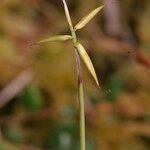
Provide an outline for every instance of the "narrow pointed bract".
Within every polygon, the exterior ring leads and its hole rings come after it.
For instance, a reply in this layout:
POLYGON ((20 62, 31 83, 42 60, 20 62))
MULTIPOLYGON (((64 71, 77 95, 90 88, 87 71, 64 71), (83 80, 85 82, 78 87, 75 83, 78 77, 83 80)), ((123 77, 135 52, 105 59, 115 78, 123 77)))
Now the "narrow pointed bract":
POLYGON ((90 58, 88 54, 84 48, 80 43, 76 43, 78 44, 76 46, 79 54, 86 66, 89 71, 93 77, 95 81, 99 88, 99 84, 98 80, 94 67, 90 58))
POLYGON ((71 19, 69 12, 68 7, 65 0, 61 0, 63 1, 65 13, 67 20, 68 23, 70 28, 74 28, 73 27, 71 19))
POLYGON ((85 25, 86 27, 86 24, 90 22, 90 20, 94 18, 94 17, 104 6, 105 5, 101 6, 95 9, 87 15, 81 19, 81 22, 80 20, 78 24, 77 22, 77 24, 74 28, 75 31, 80 29, 84 27, 85 25))
POLYGON ((57 36, 52 36, 52 37, 41 40, 35 43, 36 44, 44 43, 49 42, 62 41, 64 41, 72 39, 72 36, 70 35, 55 35, 57 36))

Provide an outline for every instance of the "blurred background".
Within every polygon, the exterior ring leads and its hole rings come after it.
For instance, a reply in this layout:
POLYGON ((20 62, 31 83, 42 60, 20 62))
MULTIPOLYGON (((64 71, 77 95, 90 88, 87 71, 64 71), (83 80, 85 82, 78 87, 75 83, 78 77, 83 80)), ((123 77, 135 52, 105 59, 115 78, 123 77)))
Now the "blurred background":
MULTIPOLYGON (((79 129, 77 89, 77 80, 73 48, 70 41, 57 43, 47 43, 30 47, 30 45, 36 41, 57 34, 68 34, 69 32, 61 0, 1 0, 0 3, 0 150, 79 150, 79 129)), ((74 25, 85 15, 98 6, 105 4, 105 8, 81 31, 78 31, 77 34, 81 42, 85 47, 93 62, 102 88, 98 89, 83 63, 83 69, 86 115, 86 138, 87 150, 150 150, 150 33, 150 8, 150 0, 67 0, 68 5, 74 25)))

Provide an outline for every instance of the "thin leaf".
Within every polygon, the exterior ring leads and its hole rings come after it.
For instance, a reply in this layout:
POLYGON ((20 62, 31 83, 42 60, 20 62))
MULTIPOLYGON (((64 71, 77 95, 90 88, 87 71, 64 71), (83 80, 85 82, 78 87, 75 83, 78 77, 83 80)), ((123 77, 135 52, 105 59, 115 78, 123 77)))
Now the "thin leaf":
POLYGON ((89 23, 92 18, 104 7, 104 6, 105 5, 101 6, 95 9, 83 18, 81 20, 79 23, 76 23, 78 24, 74 27, 75 31, 80 29, 84 27, 87 23, 89 23))
POLYGON ((67 4, 65 0, 62 0, 62 1, 64 5, 65 14, 67 19, 67 21, 69 25, 70 28, 73 28, 71 19, 68 8, 67 4))
POLYGON ((72 36, 68 35, 57 35, 43 40, 41 40, 39 41, 32 45, 48 42, 60 41, 64 41, 72 39, 72 36))
POLYGON ((83 46, 79 43, 77 43, 77 47, 76 45, 79 54, 86 66, 93 77, 97 85, 99 86, 99 84, 95 70, 90 58, 83 46))

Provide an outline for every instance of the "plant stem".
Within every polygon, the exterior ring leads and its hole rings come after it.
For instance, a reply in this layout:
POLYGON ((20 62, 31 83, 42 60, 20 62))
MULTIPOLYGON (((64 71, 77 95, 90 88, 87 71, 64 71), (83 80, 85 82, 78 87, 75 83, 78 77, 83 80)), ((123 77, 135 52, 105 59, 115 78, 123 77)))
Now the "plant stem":
POLYGON ((85 138, 85 116, 84 101, 83 86, 82 71, 81 69, 80 58, 76 48, 75 47, 75 52, 76 64, 77 68, 78 84, 78 90, 79 106, 79 113, 80 129, 80 150, 84 150, 86 149, 85 138))
POLYGON ((85 150, 85 117, 84 106, 84 102, 83 87, 83 83, 82 82, 80 83, 78 89, 79 87, 79 101, 80 105, 79 103, 80 107, 80 144, 81 150, 85 150))
POLYGON ((77 38, 76 33, 73 28, 74 27, 70 26, 71 33, 75 52, 76 66, 77 70, 78 82, 78 91, 79 107, 79 116, 80 128, 79 126, 80 130, 79 128, 80 132, 79 130, 80 134, 80 150, 84 150, 86 149, 85 134, 85 116, 84 101, 83 86, 83 79, 81 66, 79 54, 77 49, 77 45, 76 47, 78 41, 77 38))
POLYGON ((79 126, 80 130, 79 128, 80 132, 80 150, 84 150, 86 149, 85 134, 85 116, 84 101, 83 86, 83 79, 81 66, 79 54, 76 46, 77 42, 78 42, 75 31, 72 30, 71 32, 73 39, 73 43, 75 51, 76 65, 77 70, 78 82, 78 91, 79 107, 79 116, 80 128, 79 126))
POLYGON ((86 149, 85 138, 85 116, 84 103, 83 86, 83 82, 82 71, 80 62, 80 58, 78 52, 77 46, 78 42, 77 38, 76 33, 72 24, 72 22, 69 12, 67 5, 65 0, 62 0, 64 5, 65 13, 68 24, 71 32, 73 44, 75 52, 75 56, 77 69, 78 83, 78 89, 79 105, 79 109, 80 131, 80 150, 84 150, 86 149))
POLYGON ((85 116, 84 101, 83 86, 83 79, 81 66, 80 59, 77 48, 77 46, 76 46, 78 41, 77 38, 76 34, 74 30, 71 30, 71 33, 73 38, 73 42, 75 53, 76 64, 78 80, 78 91, 79 107, 79 116, 80 128, 79 126, 80 130, 80 150, 84 150, 86 149, 85 134, 85 116))

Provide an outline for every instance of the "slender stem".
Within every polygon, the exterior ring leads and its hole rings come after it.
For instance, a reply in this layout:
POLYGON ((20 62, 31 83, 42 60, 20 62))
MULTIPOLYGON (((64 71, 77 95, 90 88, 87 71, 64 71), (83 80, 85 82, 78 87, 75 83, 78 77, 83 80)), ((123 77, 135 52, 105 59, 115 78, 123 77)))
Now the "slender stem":
POLYGON ((80 108, 80 138, 81 142, 80 140, 81 144, 80 142, 81 150, 85 150, 85 146, 86 148, 85 143, 85 118, 84 105, 84 101, 83 88, 83 84, 82 81, 79 85, 79 94, 80 108))
POLYGON ((78 41, 77 38, 76 34, 74 30, 71 30, 71 32, 73 39, 73 43, 75 51, 76 64, 78 80, 78 90, 79 106, 79 112, 80 128, 80 150, 84 150, 86 149, 85 138, 85 116, 84 101, 83 86, 83 79, 81 66, 80 59, 77 48, 77 46, 76 46, 78 41))
POLYGON ((71 33, 73 39, 72 39, 75 51, 76 64, 77 68, 78 84, 78 88, 79 104, 79 110, 80 126, 80 150, 84 150, 86 149, 85 138, 85 120, 84 103, 83 86, 83 82, 82 71, 80 61, 80 59, 77 48, 77 42, 78 42, 77 38, 76 33, 72 24, 72 22, 69 12, 67 5, 65 0, 61 0, 63 1, 65 13, 67 20, 71 33))
POLYGON ((85 134, 85 116, 84 101, 83 86, 83 79, 81 66, 80 59, 77 48, 76 47, 78 41, 77 38, 76 34, 74 30, 71 30, 71 32, 73 39, 73 43, 75 51, 76 65, 77 70, 78 82, 78 90, 79 106, 79 112, 80 128, 80 150, 84 150, 86 149, 85 134))
POLYGON ((78 92, 79 96, 78 94, 79 100, 79 112, 80 128, 80 148, 81 150, 85 150, 86 149, 85 138, 85 117, 84 100, 83 87, 82 72, 80 62, 80 58, 78 53, 76 49, 75 50, 75 55, 77 67, 78 81, 78 92))
POLYGON ((83 86, 83 79, 81 66, 80 59, 76 45, 78 41, 77 40, 76 34, 75 31, 71 31, 71 32, 73 39, 73 43, 75 51, 76 64, 78 80, 78 91, 79 107, 79 112, 80 128, 80 150, 84 150, 86 149, 85 134, 85 116, 84 101, 83 86))

